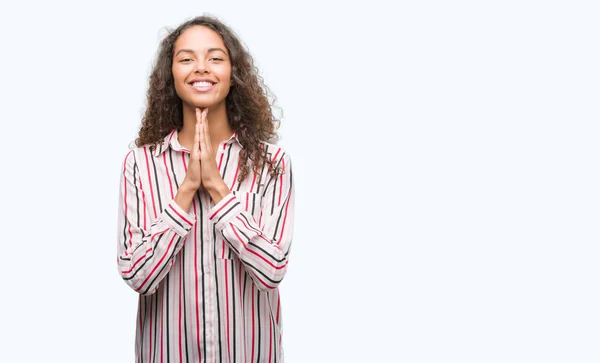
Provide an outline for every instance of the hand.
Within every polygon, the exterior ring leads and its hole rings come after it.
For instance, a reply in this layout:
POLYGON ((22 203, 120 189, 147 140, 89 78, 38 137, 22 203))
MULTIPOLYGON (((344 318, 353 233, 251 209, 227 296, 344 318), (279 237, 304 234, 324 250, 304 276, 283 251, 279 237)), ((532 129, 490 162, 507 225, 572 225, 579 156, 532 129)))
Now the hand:
POLYGON ((190 159, 188 164, 187 173, 182 184, 195 192, 201 186, 202 182, 201 153, 200 147, 201 123, 202 117, 206 118, 207 109, 206 109, 200 113, 200 109, 196 109, 196 121, 194 139, 193 145, 190 151, 190 159))
POLYGON ((196 117, 200 122, 199 138, 200 142, 200 162, 202 185, 209 193, 215 203, 218 203, 221 199, 229 194, 229 189, 221 177, 216 161, 216 154, 212 146, 207 119, 207 109, 201 112, 200 109, 196 108, 196 117))
MULTIPOLYGON (((189 213, 193 198, 202 184, 202 170, 200 162, 201 158, 200 143, 201 122, 201 118, 197 117, 195 128, 194 140, 193 145, 190 151, 190 158, 187 169, 186 175, 174 199, 177 204, 185 211, 189 213)), ((205 117, 207 110, 203 112, 205 117)))

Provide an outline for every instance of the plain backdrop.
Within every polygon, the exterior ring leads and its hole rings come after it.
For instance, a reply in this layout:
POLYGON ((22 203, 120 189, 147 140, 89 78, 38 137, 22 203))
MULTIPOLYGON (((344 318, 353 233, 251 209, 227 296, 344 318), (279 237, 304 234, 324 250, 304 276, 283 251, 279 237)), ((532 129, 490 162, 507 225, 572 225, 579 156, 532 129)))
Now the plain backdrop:
POLYGON ((0 1, 1 258, 0 267, 0 362, 133 362, 136 296, 119 277, 116 265, 116 225, 120 168, 130 142, 134 141, 144 107, 149 71, 159 42, 169 29, 194 16, 211 13, 231 26, 247 46, 283 112, 280 142, 293 159, 297 198, 294 238, 289 273, 281 284, 285 362, 462 362, 600 362, 599 224, 600 212, 599 134, 600 130, 600 7, 596 1, 333 1, 272 2, 214 1, 0 1))

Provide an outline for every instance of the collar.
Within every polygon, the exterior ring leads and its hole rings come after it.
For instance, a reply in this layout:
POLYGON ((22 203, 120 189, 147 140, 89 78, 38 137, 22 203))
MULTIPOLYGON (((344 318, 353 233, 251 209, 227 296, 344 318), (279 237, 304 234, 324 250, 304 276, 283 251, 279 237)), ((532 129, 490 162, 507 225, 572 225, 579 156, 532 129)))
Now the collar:
MULTIPOLYGON (((175 151, 186 152, 190 152, 186 148, 181 145, 178 140, 178 130, 175 129, 168 134, 163 140, 162 142, 158 144, 154 152, 154 156, 158 157, 165 151, 170 147, 175 151)), ((234 132, 230 138, 224 144, 230 144, 234 142, 238 144, 242 149, 243 147, 238 138, 237 132, 234 132)))

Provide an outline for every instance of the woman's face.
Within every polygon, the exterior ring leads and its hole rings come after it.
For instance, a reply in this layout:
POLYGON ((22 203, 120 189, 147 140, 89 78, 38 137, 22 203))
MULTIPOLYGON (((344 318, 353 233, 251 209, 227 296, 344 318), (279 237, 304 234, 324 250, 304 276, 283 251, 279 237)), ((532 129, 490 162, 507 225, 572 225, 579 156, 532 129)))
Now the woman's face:
POLYGON ((229 55, 222 39, 215 31, 203 26, 193 26, 184 31, 175 42, 173 57, 172 70, 176 92, 183 102, 184 107, 196 108, 196 107, 213 109, 225 105, 225 99, 230 89, 231 67, 229 55))

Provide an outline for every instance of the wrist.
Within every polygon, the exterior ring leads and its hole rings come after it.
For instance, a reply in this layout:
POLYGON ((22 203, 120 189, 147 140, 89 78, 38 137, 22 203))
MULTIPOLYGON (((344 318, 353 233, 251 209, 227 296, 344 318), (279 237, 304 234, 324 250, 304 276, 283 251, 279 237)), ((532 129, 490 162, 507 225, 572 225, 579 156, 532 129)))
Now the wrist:
POLYGON ((213 182, 205 183, 204 184, 205 189, 207 190, 214 202, 216 204, 229 194, 231 192, 229 188, 222 179, 213 182))
POLYGON ((195 194, 199 187, 197 186, 193 183, 189 182, 185 179, 184 179, 178 190, 179 191, 186 194, 195 194))
POLYGON ((193 184, 187 183, 184 181, 177 191, 177 193, 174 199, 175 203, 179 205, 182 209, 188 213, 190 209, 194 196, 196 192, 197 188, 194 188, 193 184))

